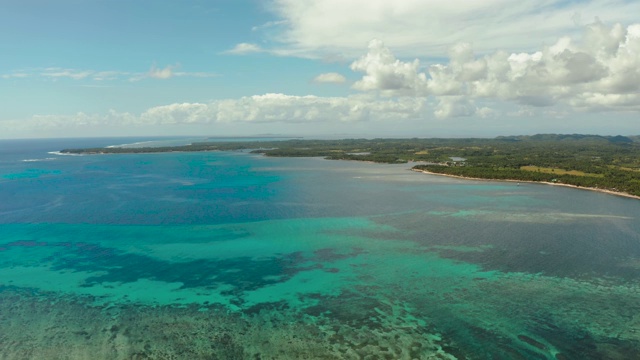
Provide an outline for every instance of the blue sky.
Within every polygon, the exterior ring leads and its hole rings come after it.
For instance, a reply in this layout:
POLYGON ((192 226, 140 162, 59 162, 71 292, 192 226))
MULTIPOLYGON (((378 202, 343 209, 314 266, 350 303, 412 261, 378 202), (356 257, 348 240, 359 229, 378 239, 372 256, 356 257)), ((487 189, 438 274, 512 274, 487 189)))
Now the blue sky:
POLYGON ((314 137, 367 136, 487 136, 549 132, 637 134, 640 105, 640 18, 640 2, 620 0, 583 1, 547 0, 518 4, 505 0, 470 1, 400 0, 351 0, 179 1, 156 0, 9 0, 0 3, 0 138, 125 135, 248 135, 268 133, 314 137))

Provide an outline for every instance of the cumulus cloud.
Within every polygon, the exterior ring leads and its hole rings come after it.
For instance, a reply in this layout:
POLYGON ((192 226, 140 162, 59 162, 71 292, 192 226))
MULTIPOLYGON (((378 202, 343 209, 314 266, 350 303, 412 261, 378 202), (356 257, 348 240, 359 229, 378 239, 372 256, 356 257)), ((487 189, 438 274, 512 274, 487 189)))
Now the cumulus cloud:
POLYGON ((145 124, 185 124, 205 122, 210 122, 214 115, 208 105, 199 103, 176 103, 173 104, 155 107, 149 109, 140 115, 139 122, 145 124))
POLYGON ((255 44, 249 43, 240 43, 236 45, 231 49, 224 52, 225 54, 242 55, 253 53, 256 53, 264 51, 261 47, 255 44))
POLYGON ((419 62, 417 59, 409 63, 397 60, 388 48, 379 40, 372 40, 369 44, 369 50, 367 54, 351 64, 351 69, 354 71, 364 72, 366 74, 361 80, 356 82, 353 86, 356 89, 365 91, 370 90, 389 90, 401 92, 410 91, 415 92, 421 87, 421 83, 427 82, 425 74, 418 73, 419 62))
POLYGON ((346 82, 346 78, 342 75, 338 73, 332 72, 330 73, 324 73, 319 75, 314 78, 314 82, 321 83, 334 83, 338 84, 346 82))
POLYGON ((306 96, 294 96, 282 94, 266 94, 242 98, 238 100, 228 100, 217 102, 217 121, 239 121, 267 122, 271 121, 286 122, 298 122, 367 121, 396 120, 419 117, 424 105, 424 99, 405 98, 390 100, 382 100, 370 97, 328 97, 306 96))
POLYGON ((510 53, 499 51, 481 56, 476 56, 468 43, 458 44, 449 51, 449 63, 422 66, 419 60, 401 61, 379 40, 370 41, 368 53, 351 64, 352 70, 364 73, 363 77, 353 85, 356 90, 375 91, 385 95, 395 95, 436 96, 440 102, 435 113, 438 117, 461 116, 476 114, 471 99, 493 99, 504 100, 527 106, 549 106, 559 104, 569 105, 582 110, 637 110, 640 105, 640 23, 625 27, 617 23, 611 27, 598 22, 586 26, 582 37, 577 41, 569 37, 561 38, 551 45, 534 52, 510 53))
POLYGON ((472 115, 476 113, 477 109, 473 103, 466 98, 459 96, 452 96, 450 97, 443 97, 439 99, 439 102, 435 110, 434 115, 440 119, 453 117, 468 116, 472 115))

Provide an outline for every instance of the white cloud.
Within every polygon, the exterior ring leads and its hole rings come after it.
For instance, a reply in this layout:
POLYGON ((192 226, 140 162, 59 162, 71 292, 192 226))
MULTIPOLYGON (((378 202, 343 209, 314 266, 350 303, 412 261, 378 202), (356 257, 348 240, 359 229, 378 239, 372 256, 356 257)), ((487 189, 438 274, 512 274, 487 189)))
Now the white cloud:
POLYGON ((103 127, 135 127, 181 125, 207 125, 231 123, 274 124, 297 124, 301 123, 320 124, 354 123, 361 122, 393 122, 410 119, 417 119, 429 115, 425 110, 425 100, 417 98, 383 99, 367 96, 334 97, 296 96, 272 93, 251 96, 234 99, 219 100, 208 103, 176 103, 150 108, 138 115, 112 110, 105 114, 89 114, 81 112, 71 115, 37 115, 22 121, 0 121, 0 132, 19 129, 23 131, 42 132, 65 129, 93 129, 98 135, 103 127))
POLYGON ((449 62, 445 64, 433 64, 424 69, 418 59, 411 61, 399 61, 388 48, 377 39, 370 42, 368 53, 352 63, 351 69, 365 74, 353 86, 356 90, 375 91, 387 96, 412 94, 423 97, 434 96, 440 101, 435 114, 439 117, 474 115, 471 99, 497 99, 530 106, 570 105, 580 110, 611 110, 634 111, 640 106, 640 23, 625 28, 619 24, 607 26, 599 22, 585 26, 582 38, 577 41, 568 37, 561 38, 551 45, 530 53, 510 53, 499 51, 482 56, 476 56, 468 43, 455 45, 449 52, 449 62))
POLYGON ((570 100, 571 104, 574 108, 595 111, 623 111, 640 112, 640 94, 614 94, 592 93, 583 93, 570 100))
POLYGON ((55 79, 60 78, 70 78, 76 80, 81 80, 86 78, 92 75, 95 72, 91 70, 61 69, 63 68, 47 68, 39 75, 46 77, 55 79))
POLYGON ((220 75, 216 73, 202 72, 174 72, 173 74, 177 77, 188 77, 205 78, 209 78, 216 77, 220 76, 220 75))
POLYGON ((270 21, 258 26, 253 26, 251 31, 255 31, 267 29, 284 25, 288 22, 284 20, 279 20, 281 21, 270 21))
POLYGON ((222 53, 228 54, 239 55, 244 55, 246 54, 262 52, 263 50, 261 47, 255 44, 249 43, 239 43, 233 48, 222 53))
POLYGON ((216 120, 222 122, 236 121, 297 123, 302 122, 343 122, 366 121, 395 120, 420 117, 424 103, 423 99, 406 98, 391 100, 382 100, 370 97, 361 97, 357 96, 345 97, 294 96, 282 94, 266 94, 240 98, 236 100, 226 100, 215 102, 210 105, 216 109, 216 120))
POLYGON ((440 119, 453 117, 470 116, 476 113, 477 109, 474 104, 465 97, 457 96, 439 97, 439 102, 435 110, 434 115, 440 119))
POLYGON ((158 68, 154 63, 148 72, 132 72, 108 70, 109 71, 101 70, 75 69, 54 67, 29 69, 12 72, 0 75, 0 79, 42 78, 55 80, 64 79, 64 78, 79 81, 116 81, 128 79, 130 81, 139 81, 146 78, 167 79, 174 77, 185 77, 208 78, 220 76, 219 74, 208 72, 193 72, 175 71, 180 65, 169 65, 163 68, 158 68))
POLYGON ((377 0, 318 0, 310 1, 288 0, 272 0, 267 9, 271 9, 278 18, 276 27, 265 30, 265 38, 273 42, 280 53, 294 56, 323 58, 337 53, 352 58, 357 56, 371 39, 378 38, 393 46, 395 52, 400 56, 420 57, 429 59, 446 56, 451 45, 462 42, 470 42, 479 54, 494 52, 498 49, 508 49, 519 52, 529 52, 543 45, 553 43, 559 34, 575 35, 580 32, 581 21, 591 22, 597 17, 609 22, 631 23, 637 21, 640 10, 640 2, 624 0, 586 0, 582 1, 548 0, 514 2, 510 0, 489 0, 479 1, 457 0, 405 0, 399 1, 377 0))
POLYGON ((208 105, 197 103, 177 103, 168 105, 155 107, 149 109, 140 115, 139 122, 143 124, 184 124, 210 122, 214 115, 208 105))
POLYGON ((321 83, 334 83, 338 84, 346 82, 346 78, 342 75, 338 73, 332 72, 330 73, 324 73, 319 75, 314 78, 314 82, 321 83))
POLYGON ((418 59, 410 63, 398 61, 387 47, 379 40, 372 40, 369 45, 369 50, 367 54, 351 64, 351 69, 354 71, 364 72, 366 75, 359 81, 354 84, 353 88, 364 91, 371 90, 390 90, 405 93, 418 91, 426 81, 426 75, 418 73, 419 63, 418 59))
MULTIPOLYGON (((336 97, 298 96, 272 93, 234 99, 218 100, 207 103, 177 103, 154 107, 137 114, 112 110, 102 114, 79 113, 68 115, 38 115, 23 119, 0 120, 0 137, 35 137, 137 135, 229 135, 269 133, 321 136, 331 134, 343 134, 337 136, 421 136, 494 136, 498 134, 530 134, 544 132, 575 132, 613 134, 637 134, 637 116, 632 112, 621 113, 604 123, 599 113, 582 113, 577 120, 571 116, 576 114, 563 107, 541 108, 510 106, 497 106, 492 102, 460 96, 441 96, 435 100, 425 97, 382 98, 365 94, 336 97)), ((614 105, 617 110, 622 104, 638 111, 636 95, 626 97, 584 97, 576 106, 601 107, 604 111, 614 105)))
POLYGON ((105 128, 111 126, 131 126, 139 122, 137 117, 129 113, 120 113, 112 110, 104 114, 89 114, 82 112, 70 115, 35 115, 26 119, 22 119, 6 120, 0 121, 0 132, 4 135, 18 134, 23 137, 30 137, 36 135, 39 137, 43 135, 56 136, 69 136, 81 129, 94 129, 93 136, 98 136, 102 135, 105 128))
POLYGON ((119 77, 123 75, 127 75, 128 73, 121 72, 117 71, 97 71, 92 74, 92 76, 93 80, 100 81, 115 80, 119 78, 119 77))
POLYGON ((68 78, 74 80, 90 80, 101 81, 122 79, 124 77, 132 75, 132 73, 121 71, 115 71, 109 70, 109 71, 85 69, 77 69, 53 67, 41 69, 33 69, 21 71, 19 77, 34 77, 38 76, 55 80, 63 78, 68 78))
MULTIPOLYGON (((98 129, 103 126, 177 126, 187 124, 203 126, 230 124, 270 125, 317 124, 390 124, 408 120, 425 123, 438 119, 460 118, 452 121, 467 121, 509 118, 524 121, 544 121, 554 127, 557 123, 547 119, 568 119, 576 110, 587 116, 586 112, 614 111, 629 124, 635 124, 640 107, 640 24, 625 26, 620 24, 608 25, 598 22, 582 27, 582 36, 564 36, 527 51, 491 51, 478 54, 474 52, 475 43, 461 42, 449 48, 446 61, 396 58, 396 44, 390 49, 378 40, 370 41, 368 52, 351 63, 350 70, 364 74, 352 87, 362 93, 345 97, 300 96, 270 93, 233 99, 216 100, 208 103, 177 103, 151 108, 139 114, 112 112, 105 114, 78 114, 66 116, 35 116, 20 123, 23 129, 71 128, 80 127, 98 129)), ((148 73, 132 73, 54 68, 15 72, 2 76, 16 78, 38 74, 52 78, 68 78, 78 80, 99 80, 154 77, 163 79, 180 76, 211 77, 211 73, 177 72, 174 64, 159 69, 154 65, 148 73)), ((344 76, 337 73, 326 73, 316 76, 315 82, 346 82, 344 76)), ((238 52, 265 51, 252 44, 245 44, 238 52)), ((407 0, 406 6, 410 8, 417 4, 407 0)), ((5 121, 0 127, 10 123, 5 121)))
POLYGON ((168 79, 174 76, 173 68, 174 69, 178 67, 178 65, 167 65, 167 66, 163 68, 158 68, 154 63, 147 75, 148 77, 158 79, 168 79))
POLYGON ((12 73, 0 75, 0 78, 4 79, 19 78, 25 78, 30 76, 30 74, 22 72, 14 72, 12 73))
POLYGON ((480 107, 482 108, 477 108, 475 112, 475 115, 481 118, 487 118, 495 116, 497 113, 495 110, 488 107, 480 107))

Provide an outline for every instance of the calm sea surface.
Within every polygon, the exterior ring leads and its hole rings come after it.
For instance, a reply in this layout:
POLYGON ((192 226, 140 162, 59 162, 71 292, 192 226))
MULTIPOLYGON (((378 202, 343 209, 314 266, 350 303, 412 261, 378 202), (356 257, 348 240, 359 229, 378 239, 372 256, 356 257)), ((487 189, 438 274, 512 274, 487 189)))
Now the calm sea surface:
POLYGON ((269 158, 242 152, 221 152, 64 156, 54 152, 63 148, 105 146, 152 141, 146 145, 182 144, 189 139, 70 139, 64 140, 0 140, 0 359, 479 359, 640 359, 640 201, 595 192, 542 185, 460 180, 408 171, 410 165, 386 165, 307 158, 269 158))

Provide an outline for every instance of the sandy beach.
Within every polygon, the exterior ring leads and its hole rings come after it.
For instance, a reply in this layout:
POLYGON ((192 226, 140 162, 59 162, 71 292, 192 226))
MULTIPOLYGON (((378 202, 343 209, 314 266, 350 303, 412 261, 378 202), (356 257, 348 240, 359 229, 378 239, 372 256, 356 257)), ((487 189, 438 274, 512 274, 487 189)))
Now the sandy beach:
POLYGON ((576 189, 592 191, 636 199, 640 200, 640 196, 638 196, 622 192, 618 192, 606 189, 593 188, 587 187, 582 187, 574 185, 569 184, 548 182, 536 181, 528 181, 513 179, 493 179, 477 178, 446 174, 431 172, 426 170, 416 169, 411 169, 412 171, 435 175, 445 176, 449 177, 469 180, 484 181, 514 182, 521 183, 545 184, 547 185, 567 187, 576 189))

